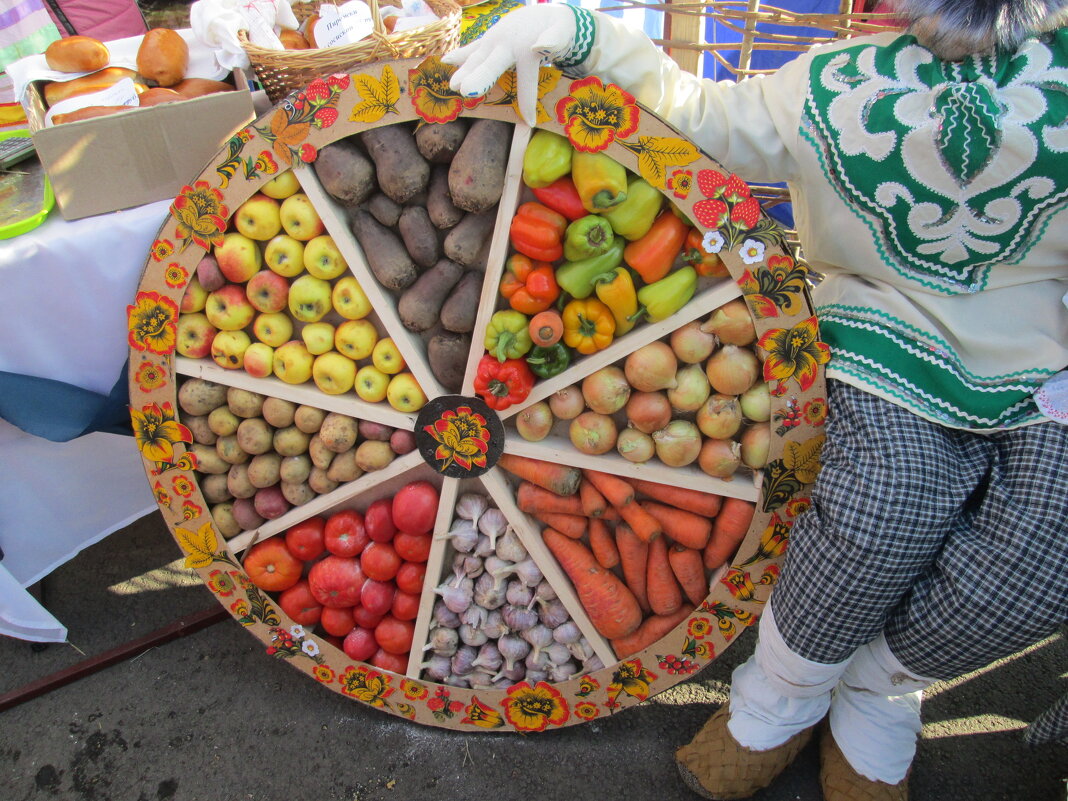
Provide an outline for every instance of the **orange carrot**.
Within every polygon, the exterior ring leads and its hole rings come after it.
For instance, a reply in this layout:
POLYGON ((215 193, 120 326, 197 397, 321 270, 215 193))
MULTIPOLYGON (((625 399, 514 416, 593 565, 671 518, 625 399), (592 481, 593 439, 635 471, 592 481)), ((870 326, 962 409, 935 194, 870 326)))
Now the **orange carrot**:
POLYGON ((603 515, 608 505, 605 498, 588 479, 584 479, 580 482, 579 491, 579 495, 584 514, 590 517, 599 517, 603 515))
POLYGON ((620 561, 619 553, 613 536, 606 523, 601 518, 591 518, 589 522, 588 537, 590 547, 598 562, 603 568, 610 569, 616 567, 620 561))
POLYGON ((682 592, 669 563, 666 541, 662 538, 656 538, 649 543, 646 580, 647 597, 653 613, 659 615, 670 615, 679 609, 683 602, 682 592))
POLYGON ((543 540, 573 584, 578 597, 594 628, 605 638, 612 639, 626 636, 638 628, 642 620, 642 611, 634 595, 615 574, 600 566, 589 549, 580 542, 570 539, 551 529, 543 531, 543 540))
POLYGON ((664 616, 660 615, 648 616, 634 633, 626 637, 612 639, 610 643, 618 659, 624 659, 650 646, 669 633, 694 611, 694 607, 686 603, 673 614, 664 616))
POLYGON ((710 570, 717 569, 735 554, 739 545, 746 535, 755 512, 755 504, 736 498, 725 498, 721 509, 713 523, 712 535, 703 552, 704 566, 710 570))
POLYGON ((582 472, 589 481, 605 498, 609 504, 618 507, 628 506, 634 499, 634 488, 626 480, 614 475, 588 469, 582 472))
POLYGON ((582 504, 578 495, 559 495, 528 481, 522 481, 519 485, 516 498, 518 507, 522 511, 535 516, 544 513, 561 513, 575 515, 583 515, 582 504))
POLYGON ((645 541, 649 542, 659 537, 663 530, 658 520, 638 503, 632 503, 626 506, 616 507, 622 517, 630 526, 636 535, 645 541))
POLYGON ((567 496, 576 494, 582 476, 581 471, 575 468, 534 459, 514 454, 503 453, 497 462, 498 466, 520 479, 524 479, 559 495, 567 496))
POLYGON ((709 589, 703 563, 703 558, 701 550, 687 547, 676 543, 668 551, 668 559, 673 572, 688 600, 696 606, 708 595, 709 589))
POLYGON ((610 505, 609 504, 600 518, 600 519, 607 522, 619 522, 621 518, 616 508, 610 505))
POLYGON ((712 530, 712 523, 710 519, 672 506, 653 501, 640 501, 640 506, 653 516, 658 522, 666 535, 676 542, 692 548, 701 549, 707 544, 712 530))
POLYGON ((621 522, 615 529, 615 540, 620 559, 620 566, 624 581, 635 596, 641 609, 646 612, 650 612, 646 588, 646 568, 648 557, 648 544, 637 537, 627 524, 621 522))
POLYGON ((722 501, 721 496, 707 492, 662 484, 640 479, 628 479, 635 489, 652 499, 710 518, 715 516, 719 511, 722 501))
POLYGON ((535 516, 539 521, 572 539, 580 539, 585 535, 587 526, 587 518, 582 516, 559 513, 551 513, 547 512, 535 516))

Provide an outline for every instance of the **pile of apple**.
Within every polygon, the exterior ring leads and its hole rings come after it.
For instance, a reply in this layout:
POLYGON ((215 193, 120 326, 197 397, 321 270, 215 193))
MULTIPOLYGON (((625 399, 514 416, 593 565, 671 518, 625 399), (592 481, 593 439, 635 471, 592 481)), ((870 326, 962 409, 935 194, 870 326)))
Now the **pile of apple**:
POLYGON ((191 449, 197 460, 198 483, 221 534, 228 538, 258 526, 369 472, 384 468, 398 455, 410 452, 416 446, 411 432, 293 402, 197 378, 187 379, 178 390, 181 422, 191 430, 194 440, 191 449))
POLYGON ((274 376, 289 384, 313 383, 324 393, 337 396, 354 390, 362 400, 374 403, 385 401, 399 411, 414 412, 427 400, 392 338, 382 336, 370 317, 371 304, 315 208, 290 169, 271 180, 236 210, 221 243, 202 259, 183 296, 177 328, 176 352, 188 358, 208 358, 225 369, 240 369, 257 378, 274 376))
POLYGON ((402 674, 406 674, 439 499, 437 489, 427 481, 411 481, 393 496, 374 501, 363 510, 345 509, 310 518, 288 528, 284 534, 252 545, 244 559, 244 568, 254 584, 277 595, 278 606, 294 621, 305 626, 316 626, 326 640, 343 649, 349 658, 402 674))
POLYGON ((563 388, 547 400, 530 405, 514 417, 517 432, 528 441, 540 441, 563 426, 573 446, 584 454, 600 455, 614 451, 633 464, 657 460, 671 468, 695 464, 710 476, 729 480, 742 466, 755 470, 766 465, 770 441, 770 393, 762 374, 762 361, 755 345, 756 335, 750 314, 743 300, 733 300, 716 309, 707 320, 690 322, 664 338, 637 349, 620 362, 606 366, 590 374, 580 383, 563 388))

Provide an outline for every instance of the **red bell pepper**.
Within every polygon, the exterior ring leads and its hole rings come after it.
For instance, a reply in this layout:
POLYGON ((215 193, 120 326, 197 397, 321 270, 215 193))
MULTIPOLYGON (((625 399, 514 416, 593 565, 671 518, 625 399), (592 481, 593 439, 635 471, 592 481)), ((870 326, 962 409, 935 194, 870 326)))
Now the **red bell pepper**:
POLYGON ((562 239, 567 227, 568 221, 563 215, 538 202, 530 201, 519 206, 511 222, 510 229, 510 239, 516 250, 536 261, 552 262, 561 258, 563 254, 562 239))
POLYGON ((535 382, 535 377, 530 367, 523 358, 508 359, 501 363, 493 354, 487 354, 479 361, 474 382, 474 391, 485 400, 486 404, 492 409, 499 411, 526 400, 535 382))
POLYGON ((509 257, 500 285, 501 295, 507 299, 512 309, 527 315, 532 315, 550 308, 560 294, 552 265, 547 262, 533 260, 518 252, 509 257))
POLYGON ((718 255, 714 253, 709 253, 704 250, 703 243, 704 234, 699 228, 692 228, 686 236, 683 261, 694 268, 700 276, 721 277, 729 277, 729 271, 718 255))
POLYGON ((580 197, 573 181, 568 174, 544 187, 532 189, 535 196, 541 203, 562 214, 571 221, 576 220, 589 214, 583 205, 580 197))

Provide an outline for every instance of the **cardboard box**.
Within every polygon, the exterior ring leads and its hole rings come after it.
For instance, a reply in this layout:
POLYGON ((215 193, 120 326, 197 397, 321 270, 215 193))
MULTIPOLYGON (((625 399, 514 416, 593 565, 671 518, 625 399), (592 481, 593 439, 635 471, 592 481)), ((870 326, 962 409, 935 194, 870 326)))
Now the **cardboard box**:
POLYGON ((212 94, 185 101, 157 105, 108 116, 44 128, 46 106, 37 83, 29 85, 23 100, 34 145, 51 181, 57 204, 64 219, 72 220, 173 197, 202 171, 231 136, 255 118, 251 92, 244 72, 236 69, 233 74, 236 90, 212 94))

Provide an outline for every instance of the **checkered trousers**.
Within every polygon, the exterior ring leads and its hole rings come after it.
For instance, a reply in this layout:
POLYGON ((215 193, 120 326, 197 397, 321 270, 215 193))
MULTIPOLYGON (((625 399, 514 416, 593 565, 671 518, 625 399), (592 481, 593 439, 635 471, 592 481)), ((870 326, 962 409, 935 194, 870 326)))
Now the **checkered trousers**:
POLYGON ((839 663, 884 630, 893 654, 914 674, 944 680, 978 668, 1053 634, 1068 618, 1068 427, 1049 422, 985 435, 942 427, 884 400, 832 379, 829 383, 827 437, 811 508, 795 522, 780 581, 771 596, 778 628, 791 650, 815 662, 839 663))

